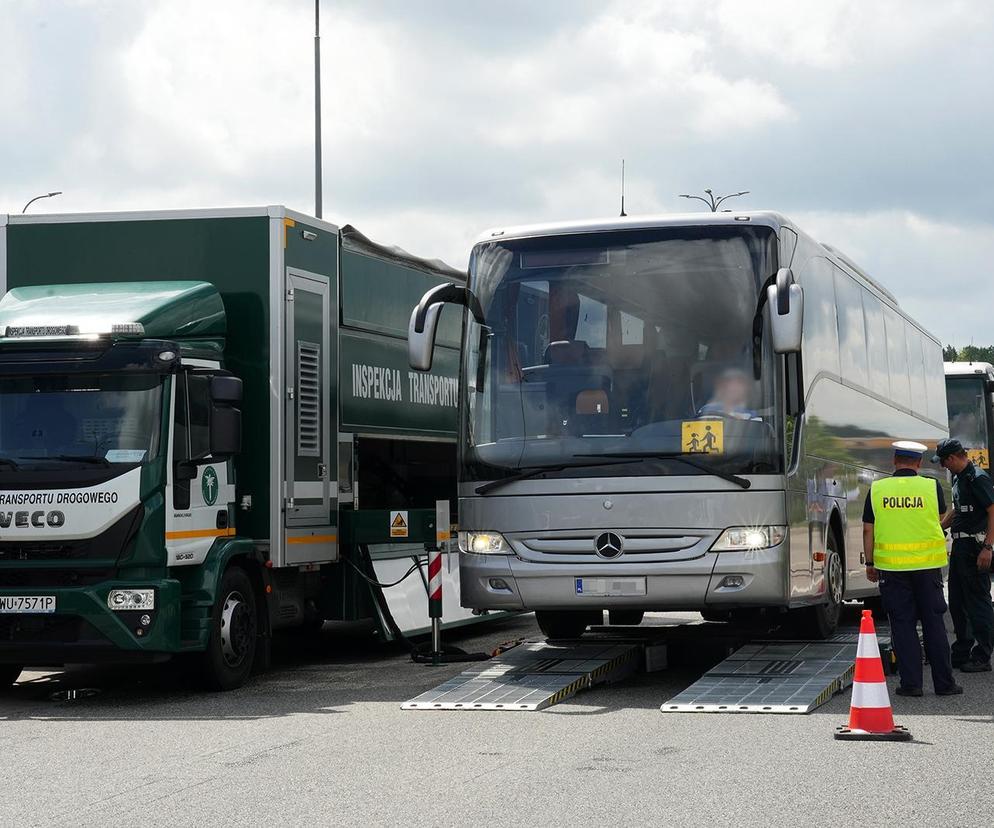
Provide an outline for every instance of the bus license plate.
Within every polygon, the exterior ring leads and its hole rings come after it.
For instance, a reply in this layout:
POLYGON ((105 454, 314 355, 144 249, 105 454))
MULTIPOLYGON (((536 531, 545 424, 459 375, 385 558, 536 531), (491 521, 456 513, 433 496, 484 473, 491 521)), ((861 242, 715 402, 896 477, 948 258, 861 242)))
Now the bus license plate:
POLYGON ((50 614, 56 611, 56 596, 0 596, 0 614, 12 614, 33 613, 50 614))
POLYGON ((641 576, 636 578, 575 578, 575 591, 577 595, 607 597, 646 596, 646 578, 641 576))

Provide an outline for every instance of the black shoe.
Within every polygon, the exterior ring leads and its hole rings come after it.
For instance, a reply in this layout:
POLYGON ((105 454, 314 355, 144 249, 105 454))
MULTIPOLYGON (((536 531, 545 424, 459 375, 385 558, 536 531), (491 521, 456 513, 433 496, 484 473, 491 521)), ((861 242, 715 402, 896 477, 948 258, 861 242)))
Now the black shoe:
POLYGON ((934 692, 938 696, 950 696, 963 694, 964 690, 962 686, 953 684, 952 686, 940 690, 938 689, 934 692))
POLYGON ((923 689, 919 687, 917 688, 906 688, 900 685, 895 691, 897 695, 909 697, 919 697, 923 696, 923 689))
POLYGON ((971 661, 960 666, 960 670, 965 673, 971 673, 990 672, 992 667, 990 662, 985 662, 971 661))

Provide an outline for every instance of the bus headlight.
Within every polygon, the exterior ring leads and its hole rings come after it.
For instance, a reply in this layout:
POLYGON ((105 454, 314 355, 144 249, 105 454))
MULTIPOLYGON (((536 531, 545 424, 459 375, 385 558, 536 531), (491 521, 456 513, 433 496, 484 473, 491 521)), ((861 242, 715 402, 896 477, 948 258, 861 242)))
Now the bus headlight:
POLYGON ((114 589, 108 592, 107 603, 108 608, 115 611, 153 610, 155 606, 155 591, 151 589, 114 589))
POLYGON ((782 526, 760 526, 756 527, 732 527, 725 530, 710 549, 717 552, 755 550, 768 548, 778 545, 784 540, 786 533, 786 528, 782 526))
POLYGON ((458 532, 458 542, 460 551, 475 554, 512 554, 511 547, 500 533, 492 532, 470 532, 458 532))

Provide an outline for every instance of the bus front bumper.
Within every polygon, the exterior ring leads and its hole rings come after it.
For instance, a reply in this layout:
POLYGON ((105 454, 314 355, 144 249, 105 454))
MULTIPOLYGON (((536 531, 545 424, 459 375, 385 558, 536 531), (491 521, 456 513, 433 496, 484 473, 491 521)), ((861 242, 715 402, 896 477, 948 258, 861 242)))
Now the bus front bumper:
POLYGON ((604 608, 626 608, 665 611, 787 606, 787 546, 783 544, 768 549, 736 552, 707 553, 696 559, 646 564, 615 561, 601 561, 579 564, 529 562, 512 555, 460 554, 461 603, 466 608, 496 610, 574 610, 604 608))
POLYGON ((180 583, 170 579, 111 580, 80 587, 46 587, 33 580, 31 587, 0 586, 0 598, 19 598, 25 596, 40 596, 54 599, 54 612, 12 612, 7 601, 6 611, 0 613, 0 663, 40 666, 57 666, 69 663, 122 663, 163 661, 180 650, 180 583), (108 608, 107 594, 114 589, 153 589, 155 593, 154 609, 117 611, 108 608), (144 616, 148 616, 148 623, 142 623, 144 616))

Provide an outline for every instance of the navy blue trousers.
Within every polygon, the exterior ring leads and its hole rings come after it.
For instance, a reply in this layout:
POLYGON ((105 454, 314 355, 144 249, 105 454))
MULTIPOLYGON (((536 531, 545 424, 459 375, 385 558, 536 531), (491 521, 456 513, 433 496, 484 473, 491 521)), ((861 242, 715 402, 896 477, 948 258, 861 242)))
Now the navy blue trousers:
POLYGON ((954 539, 949 568, 949 602, 956 638, 952 648, 952 657, 955 663, 962 664, 968 661, 991 662, 994 639, 994 611, 991 604, 991 581, 989 572, 978 570, 977 563, 980 546, 973 538, 954 539))
POLYGON ((952 671, 950 649, 944 621, 947 608, 943 593, 941 568, 906 572, 880 571, 879 585, 884 607, 890 620, 892 646, 897 657, 902 686, 906 688, 921 688, 923 684, 922 653, 917 631, 917 622, 921 622, 925 649, 931 669, 934 690, 950 689, 955 683, 952 671))

